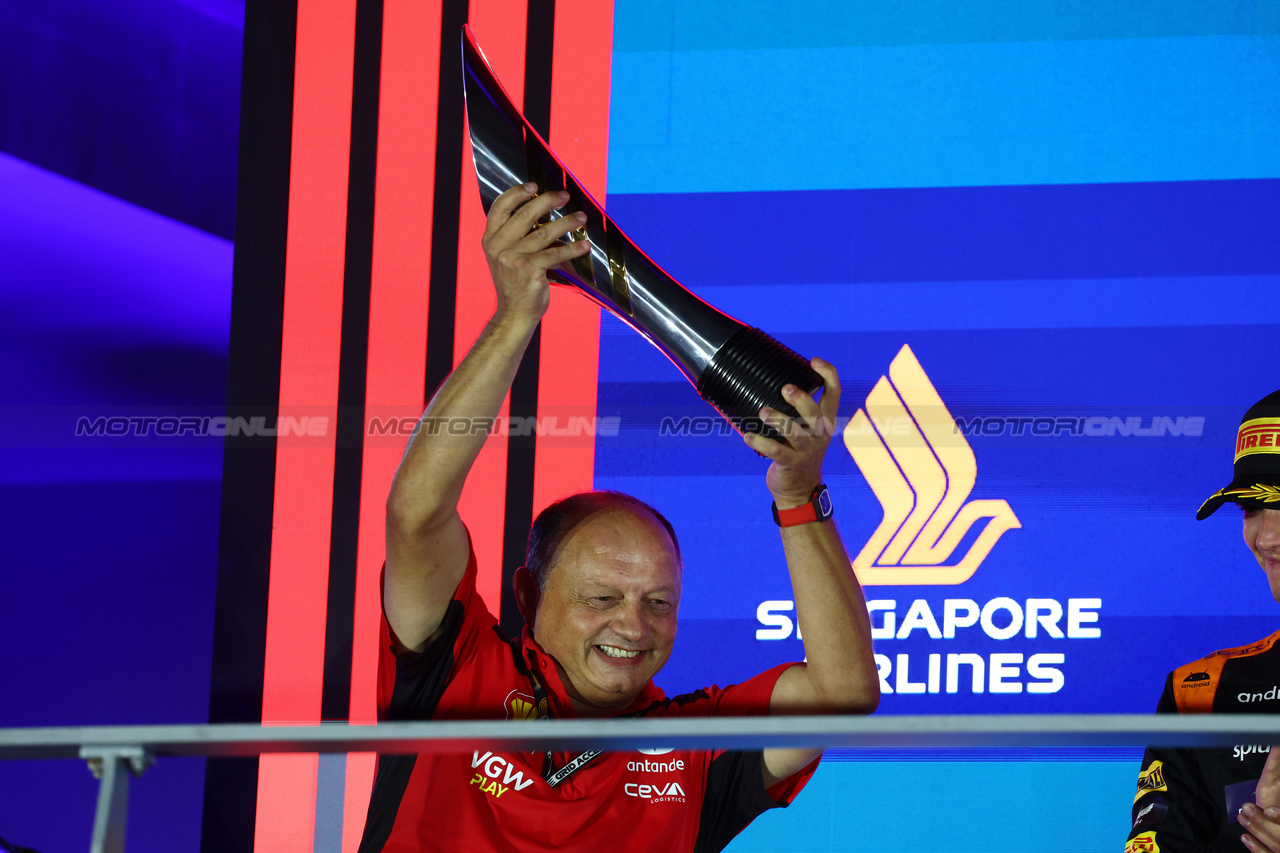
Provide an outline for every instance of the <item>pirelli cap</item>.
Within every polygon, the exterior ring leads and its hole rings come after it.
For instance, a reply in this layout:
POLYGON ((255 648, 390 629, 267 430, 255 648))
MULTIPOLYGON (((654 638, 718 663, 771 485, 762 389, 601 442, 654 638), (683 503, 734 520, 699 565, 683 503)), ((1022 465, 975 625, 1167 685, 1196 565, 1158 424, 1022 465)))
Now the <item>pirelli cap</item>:
POLYGON ((1206 518, 1218 509, 1224 502, 1231 501, 1246 507, 1280 509, 1280 390, 1263 398, 1247 411, 1238 430, 1235 451, 1233 480, 1203 503, 1196 515, 1198 521, 1206 518))

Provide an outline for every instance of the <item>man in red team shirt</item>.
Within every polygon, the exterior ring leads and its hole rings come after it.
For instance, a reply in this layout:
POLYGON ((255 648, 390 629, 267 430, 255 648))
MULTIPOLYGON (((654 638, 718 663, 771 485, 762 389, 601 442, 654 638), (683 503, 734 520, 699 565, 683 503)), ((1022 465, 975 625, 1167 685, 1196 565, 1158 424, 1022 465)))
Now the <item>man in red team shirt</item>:
MULTIPOLYGON (((476 560, 456 503, 486 436, 417 433, 407 448, 389 495, 379 709, 382 719, 441 719, 845 713, 870 713, 878 704, 879 688, 863 595, 833 522, 820 468, 832 432, 841 390, 834 367, 814 359, 825 386, 820 404, 792 385, 783 390, 808 427, 766 408, 761 417, 788 437, 786 444, 748 434, 746 444, 771 460, 765 483, 775 499, 807 662, 784 665, 726 689, 713 687, 669 699, 651 681, 672 653, 681 591, 681 559, 675 534, 664 518, 639 500, 614 493, 588 493, 554 504, 535 520, 527 563, 516 575, 517 600, 528 626, 521 641, 508 642, 475 592, 476 560)), ((702 750, 565 754, 502 753, 480 749, 464 755, 381 756, 361 851, 606 850, 718 851, 762 810, 789 803, 811 775, 821 750, 771 749, 749 753, 702 750)), ((497 310, 469 352, 431 400, 423 419, 496 418, 533 331, 550 304, 546 270, 587 252, 587 242, 556 242, 583 222, 580 213, 536 225, 569 197, 525 185, 504 192, 491 207, 483 243, 497 291, 497 310)))

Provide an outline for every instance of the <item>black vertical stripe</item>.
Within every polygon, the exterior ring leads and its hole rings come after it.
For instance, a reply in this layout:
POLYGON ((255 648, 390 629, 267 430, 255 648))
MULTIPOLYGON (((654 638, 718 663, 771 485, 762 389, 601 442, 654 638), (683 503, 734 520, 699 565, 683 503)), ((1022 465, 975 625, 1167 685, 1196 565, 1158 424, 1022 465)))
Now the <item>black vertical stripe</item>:
MULTIPOLYGON (((246 4, 243 60, 234 263, 228 375, 227 416, 264 416, 274 423, 278 403, 291 142, 297 2, 246 4)), ((255 723, 261 719, 267 604, 273 513, 275 439, 229 435, 224 441, 221 512, 209 714, 210 723, 255 723)), ((252 758, 214 759, 206 761, 201 846, 206 853, 251 853, 254 841, 258 761, 252 758)))
MULTIPOLYGON (((518 636, 523 627, 514 596, 512 579, 515 569, 523 564, 528 532, 532 522, 536 437, 535 430, 513 430, 508 438, 508 454, 504 524, 502 601, 500 607, 500 621, 503 631, 510 636, 518 636)), ((549 135, 555 5, 554 0, 529 0, 527 16, 524 115, 531 125, 550 143, 549 135)), ((512 420, 537 417, 540 332, 540 327, 534 333, 512 384, 510 410, 512 420)))
POLYGON ((462 26, 466 23, 469 10, 467 0, 451 0, 443 5, 441 36, 430 279, 428 329, 425 359, 424 405, 452 370, 453 362, 459 232, 459 207, 463 145, 464 105, 461 53, 462 26))
MULTIPOLYGON (((508 437, 508 452, 503 536, 500 626, 508 637, 518 637, 525 626, 514 596, 513 578, 516 568, 524 564, 527 539, 533 516, 533 488, 536 442, 535 431, 512 430, 508 437)), ((537 417, 538 374, 540 339, 540 327, 535 331, 513 381, 509 411, 512 422, 518 424, 523 418, 537 417)))
POLYGON ((544 139, 550 143, 549 131, 551 103, 552 66, 555 11, 555 0, 528 0, 528 20, 526 34, 525 79, 523 113, 525 117, 544 139))
POLYGON ((765 811, 780 806, 769 795, 764 785, 762 750, 744 752, 725 752, 714 758, 707 776, 694 848, 695 853, 719 853, 756 817, 765 811))
MULTIPOLYGON (((389 720, 423 720, 432 719, 443 694, 451 682, 456 661, 455 648, 465 616, 465 610, 461 602, 453 599, 448 606, 441 622, 442 633, 419 655, 411 660, 397 659, 396 675, 387 713, 389 720)), ((379 755, 374 783, 359 853, 379 853, 389 839, 415 767, 416 755, 379 755)))
POLYGON ((362 466, 374 214, 383 0, 358 0, 356 10, 349 175, 335 457, 321 717, 326 720, 345 720, 349 718, 352 644, 362 466))

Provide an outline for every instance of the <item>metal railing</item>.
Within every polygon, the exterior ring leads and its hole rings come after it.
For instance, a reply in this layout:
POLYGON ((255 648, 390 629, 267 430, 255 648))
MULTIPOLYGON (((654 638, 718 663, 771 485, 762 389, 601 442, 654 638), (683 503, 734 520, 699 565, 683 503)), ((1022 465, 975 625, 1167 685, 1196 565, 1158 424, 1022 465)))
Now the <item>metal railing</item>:
POLYGON ((585 719, 530 722, 483 721, 398 722, 367 726, 341 724, 268 726, 245 724, 75 727, 0 729, 0 759, 85 759, 100 781, 90 853, 122 853, 130 777, 140 775, 158 758, 179 756, 248 757, 269 753, 321 753, 374 752, 384 754, 466 752, 478 748, 511 752, 570 751, 591 748, 613 751, 655 747, 680 749, 719 748, 746 750, 773 747, 919 748, 992 747, 1215 747, 1280 741, 1280 715, 924 715, 855 717, 834 716, 661 719, 585 719))

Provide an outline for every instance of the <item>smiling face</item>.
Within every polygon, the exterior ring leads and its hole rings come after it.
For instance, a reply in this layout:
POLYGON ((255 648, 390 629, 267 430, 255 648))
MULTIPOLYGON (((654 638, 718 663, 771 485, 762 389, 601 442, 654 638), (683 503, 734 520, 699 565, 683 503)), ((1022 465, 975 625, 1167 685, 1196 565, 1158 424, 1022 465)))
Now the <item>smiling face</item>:
POLYGON ((1244 511, 1243 534, 1246 544, 1266 574, 1274 598, 1280 603, 1280 509, 1258 509, 1245 507, 1244 511))
POLYGON ((682 570, 677 552, 664 527, 649 513, 614 506, 596 513, 575 526, 560 544, 544 590, 538 596, 533 632, 536 642, 556 660, 561 679, 578 713, 587 716, 624 710, 668 660, 675 639, 682 570))

